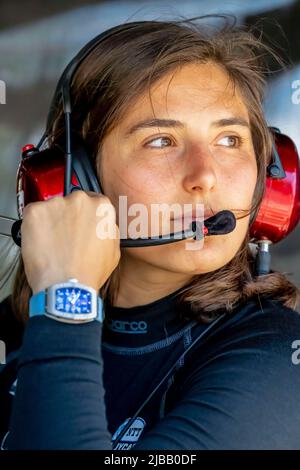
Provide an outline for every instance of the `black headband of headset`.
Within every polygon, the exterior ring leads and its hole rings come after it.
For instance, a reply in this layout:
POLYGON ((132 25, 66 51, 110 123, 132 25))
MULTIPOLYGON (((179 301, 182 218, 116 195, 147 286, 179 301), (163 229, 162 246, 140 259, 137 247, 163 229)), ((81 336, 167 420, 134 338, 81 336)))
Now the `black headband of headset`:
POLYGON ((52 123, 59 99, 62 95, 63 100, 64 112, 71 113, 72 111, 72 106, 70 88, 72 79, 78 67, 85 58, 103 41, 111 37, 120 31, 124 31, 129 30, 142 23, 152 23, 148 21, 139 21, 137 22, 133 22, 116 26, 104 31, 95 37, 84 46, 68 64, 62 73, 57 84, 50 106, 47 118, 46 129, 37 146, 39 150, 47 136, 52 123))

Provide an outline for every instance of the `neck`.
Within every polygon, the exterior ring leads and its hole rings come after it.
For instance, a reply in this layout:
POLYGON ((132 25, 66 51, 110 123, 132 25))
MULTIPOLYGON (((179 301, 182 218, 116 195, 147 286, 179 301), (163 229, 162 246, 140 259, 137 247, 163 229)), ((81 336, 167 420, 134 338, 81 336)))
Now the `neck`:
POLYGON ((132 259, 124 254, 120 261, 120 280, 119 289, 113 306, 127 308, 148 304, 168 295, 184 286, 193 279, 185 273, 178 273, 170 272, 136 259, 132 259))

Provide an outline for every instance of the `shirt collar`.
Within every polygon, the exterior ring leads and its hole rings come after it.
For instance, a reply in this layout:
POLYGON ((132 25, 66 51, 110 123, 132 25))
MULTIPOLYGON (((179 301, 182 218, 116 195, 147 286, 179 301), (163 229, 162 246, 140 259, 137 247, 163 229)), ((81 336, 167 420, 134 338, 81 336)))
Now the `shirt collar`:
POLYGON ((103 341, 112 345, 123 347, 139 347, 166 339, 177 332, 190 321, 187 313, 189 310, 186 305, 180 302, 180 293, 182 289, 180 289, 160 299, 144 305, 140 305, 128 308, 112 306, 109 304, 106 305, 102 336, 103 341))

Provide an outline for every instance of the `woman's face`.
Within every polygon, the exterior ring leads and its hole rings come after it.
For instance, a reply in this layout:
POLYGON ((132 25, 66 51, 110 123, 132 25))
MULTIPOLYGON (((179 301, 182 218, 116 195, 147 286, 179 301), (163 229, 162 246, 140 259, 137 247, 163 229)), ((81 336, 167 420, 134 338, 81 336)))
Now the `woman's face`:
MULTIPOLYGON (((257 165, 250 131, 248 111, 238 89, 233 87, 225 71, 215 63, 189 64, 166 76, 151 88, 151 101, 148 91, 134 103, 121 123, 105 137, 99 162, 101 183, 105 194, 116 208, 118 222, 119 196, 127 196, 127 206, 136 203, 143 204, 151 214, 151 204, 180 204, 181 208, 190 203, 189 210, 194 209, 200 204, 214 213, 225 209, 232 210, 236 216, 244 215, 241 211, 250 209, 257 177, 257 165), (153 123, 154 119, 173 121, 167 122, 153 123), (149 124, 138 125, 144 121, 153 121, 149 124)), ((205 237, 199 249, 187 249, 186 239, 160 246, 122 249, 122 259, 143 263, 167 272, 187 277, 216 270, 229 262, 237 252, 247 233, 250 215, 237 221, 235 230, 228 234, 205 237)), ((171 222, 169 231, 162 228, 159 233, 169 233, 175 225, 171 222)), ((149 215, 149 236, 151 236, 151 215, 149 215)), ((128 225, 134 218, 128 216, 128 225)), ((199 241, 188 240, 199 245, 199 241)))

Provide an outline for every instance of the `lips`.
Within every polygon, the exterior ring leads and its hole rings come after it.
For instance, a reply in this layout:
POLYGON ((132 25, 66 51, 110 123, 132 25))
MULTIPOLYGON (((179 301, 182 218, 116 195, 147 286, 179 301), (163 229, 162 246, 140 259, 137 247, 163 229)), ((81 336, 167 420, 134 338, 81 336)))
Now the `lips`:
POLYGON ((174 221, 180 221, 183 223, 189 224, 193 221, 202 221, 207 219, 216 214, 210 210, 205 210, 204 213, 204 218, 203 216, 199 216, 199 212, 195 211, 188 213, 186 213, 181 216, 177 218, 171 219, 174 221))

